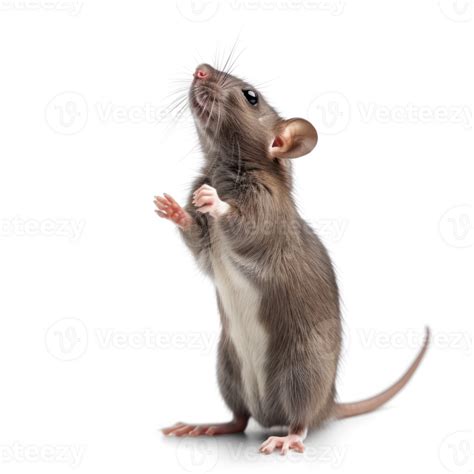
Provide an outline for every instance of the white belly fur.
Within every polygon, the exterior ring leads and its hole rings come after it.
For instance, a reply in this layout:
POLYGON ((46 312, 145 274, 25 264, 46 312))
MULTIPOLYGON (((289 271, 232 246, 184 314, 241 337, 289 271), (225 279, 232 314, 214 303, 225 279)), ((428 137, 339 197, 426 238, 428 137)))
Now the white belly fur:
POLYGON ((224 251, 212 257, 215 282, 228 322, 229 335, 234 345, 241 363, 241 373, 245 400, 251 414, 258 413, 260 409, 260 405, 264 392, 265 377, 264 368, 268 344, 268 337, 266 332, 258 319, 261 297, 257 289, 235 266, 226 256, 224 251))

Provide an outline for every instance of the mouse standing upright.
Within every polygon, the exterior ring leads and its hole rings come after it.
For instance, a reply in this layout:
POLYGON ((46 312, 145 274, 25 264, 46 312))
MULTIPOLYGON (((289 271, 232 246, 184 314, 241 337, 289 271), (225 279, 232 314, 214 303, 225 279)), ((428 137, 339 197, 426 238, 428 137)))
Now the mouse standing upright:
POLYGON ((278 448, 283 455, 291 449, 302 453, 306 432, 332 417, 341 418, 372 411, 391 398, 406 384, 421 361, 428 345, 429 330, 422 349, 406 373, 389 389, 370 399, 348 404, 337 403, 335 383, 342 339, 338 289, 332 265, 326 249, 309 225, 299 215, 292 196, 292 159, 308 154, 317 144, 317 130, 307 121, 300 118, 283 120, 255 88, 227 72, 202 64, 196 69, 189 93, 189 102, 205 160, 201 173, 194 183, 187 205, 183 208, 168 194, 154 197, 158 215, 177 224, 185 242, 194 255, 199 265, 215 284, 222 329, 218 349, 218 382, 223 398, 233 414, 232 422, 207 424, 179 423, 162 431, 169 436, 230 434, 244 431, 251 416, 264 427, 288 426, 287 436, 270 436, 260 447, 261 452, 269 454, 278 448))

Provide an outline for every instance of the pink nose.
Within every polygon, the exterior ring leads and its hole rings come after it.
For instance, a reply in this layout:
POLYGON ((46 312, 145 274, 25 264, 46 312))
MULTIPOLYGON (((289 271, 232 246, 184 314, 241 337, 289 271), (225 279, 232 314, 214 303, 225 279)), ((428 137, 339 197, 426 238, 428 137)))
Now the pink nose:
POLYGON ((201 67, 198 67, 195 72, 194 75, 195 78, 200 79, 205 79, 209 77, 209 72, 208 70, 201 67))

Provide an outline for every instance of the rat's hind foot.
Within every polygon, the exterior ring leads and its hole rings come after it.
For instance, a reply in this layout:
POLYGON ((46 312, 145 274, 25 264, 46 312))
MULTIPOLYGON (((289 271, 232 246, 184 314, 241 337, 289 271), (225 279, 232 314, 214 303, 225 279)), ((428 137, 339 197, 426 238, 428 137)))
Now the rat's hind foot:
POLYGON ((266 454, 270 454, 276 449, 280 449, 280 455, 286 455, 290 449, 303 454, 305 448, 301 436, 297 434, 289 434, 286 436, 281 437, 275 436, 270 436, 260 447, 260 452, 266 454))
POLYGON ((190 215, 170 196, 165 193, 163 197, 159 196, 155 196, 154 202, 157 208, 155 211, 160 217, 165 218, 170 220, 180 227, 181 229, 186 230, 192 223, 192 219, 190 215))
POLYGON ((248 418, 244 417, 239 417, 229 422, 225 423, 203 424, 194 424, 178 423, 171 427, 162 429, 163 433, 168 436, 193 436, 206 435, 210 436, 215 435, 240 433, 244 431, 248 422, 248 418))

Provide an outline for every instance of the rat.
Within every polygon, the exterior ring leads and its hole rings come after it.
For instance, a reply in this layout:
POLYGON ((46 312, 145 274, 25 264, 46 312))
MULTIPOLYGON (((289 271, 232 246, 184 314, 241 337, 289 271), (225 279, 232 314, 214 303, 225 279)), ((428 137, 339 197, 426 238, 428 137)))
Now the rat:
POLYGON ((339 294, 335 273, 328 252, 314 231, 299 215, 292 194, 292 159, 306 155, 316 146, 318 135, 313 125, 303 118, 282 119, 255 87, 225 71, 220 71, 207 64, 201 64, 194 72, 188 99, 205 161, 200 173, 193 183, 187 204, 182 208, 169 193, 154 197, 158 216, 175 223, 199 266, 214 281, 221 324, 221 333, 218 346, 217 376, 220 393, 234 417, 230 422, 202 424, 180 422, 162 430, 165 435, 182 436, 217 435, 244 432, 251 417, 264 427, 285 426, 286 436, 269 436, 259 448, 262 453, 304 451, 304 440, 309 429, 315 429, 331 418, 345 418, 373 411, 396 395, 407 383, 419 365, 428 347, 430 332, 427 326, 424 344, 406 373, 387 390, 369 399, 352 403, 337 403, 335 385, 341 348, 342 334, 339 294))

